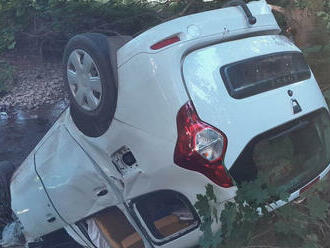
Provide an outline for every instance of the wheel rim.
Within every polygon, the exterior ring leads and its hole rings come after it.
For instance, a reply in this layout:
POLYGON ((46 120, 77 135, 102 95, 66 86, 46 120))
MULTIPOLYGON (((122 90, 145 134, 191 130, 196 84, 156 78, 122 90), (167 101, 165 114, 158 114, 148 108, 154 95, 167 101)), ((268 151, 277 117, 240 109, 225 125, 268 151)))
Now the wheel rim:
POLYGON ((99 71, 93 59, 88 53, 81 49, 77 49, 72 52, 69 57, 67 65, 67 76, 69 87, 74 99, 80 107, 81 107, 85 110, 90 111, 97 109, 101 102, 103 90, 99 71))

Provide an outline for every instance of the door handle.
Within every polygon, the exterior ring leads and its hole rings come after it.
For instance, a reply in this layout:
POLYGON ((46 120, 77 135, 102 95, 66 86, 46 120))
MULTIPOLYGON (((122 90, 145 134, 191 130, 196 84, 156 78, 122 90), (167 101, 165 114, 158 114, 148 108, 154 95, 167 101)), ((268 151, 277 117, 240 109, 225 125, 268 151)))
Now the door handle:
POLYGON ((50 223, 52 223, 56 221, 56 218, 54 217, 52 217, 46 220, 50 223))
POLYGON ((108 190, 107 189, 103 189, 99 191, 98 190, 97 196, 99 197, 106 196, 104 195, 108 194, 108 190))

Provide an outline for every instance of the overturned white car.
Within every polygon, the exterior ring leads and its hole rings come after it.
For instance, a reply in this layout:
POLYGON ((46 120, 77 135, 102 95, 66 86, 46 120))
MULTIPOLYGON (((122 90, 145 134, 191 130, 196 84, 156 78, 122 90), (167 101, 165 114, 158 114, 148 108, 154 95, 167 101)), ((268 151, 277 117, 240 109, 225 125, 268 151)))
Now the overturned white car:
POLYGON ((290 200, 297 198, 301 192, 312 183, 326 175, 330 167, 330 122, 328 108, 316 81, 300 50, 288 39, 279 35, 281 31, 266 1, 251 2, 247 5, 234 1, 232 7, 186 16, 158 25, 134 38, 119 36, 109 37, 99 34, 81 34, 71 39, 67 46, 64 57, 67 87, 71 98, 71 104, 11 178, 11 208, 23 227, 26 240, 30 241, 64 227, 78 242, 87 247, 104 247, 92 241, 101 240, 90 236, 90 228, 94 226, 102 233, 103 240, 111 247, 119 248, 160 247, 192 247, 198 244, 200 219, 193 206, 196 201, 196 194, 204 193, 206 184, 212 184, 219 200, 219 208, 235 196, 235 183, 253 179, 266 171, 274 170, 271 183, 291 193, 290 200))

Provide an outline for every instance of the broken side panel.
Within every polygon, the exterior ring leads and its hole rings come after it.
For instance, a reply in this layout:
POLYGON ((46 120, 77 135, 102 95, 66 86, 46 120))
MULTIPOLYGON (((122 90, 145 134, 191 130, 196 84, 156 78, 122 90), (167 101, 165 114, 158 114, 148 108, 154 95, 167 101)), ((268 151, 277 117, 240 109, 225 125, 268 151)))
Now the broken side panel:
POLYGON ((74 139, 70 135, 64 126, 59 126, 44 142, 37 151, 35 155, 35 162, 36 170, 42 180, 44 188, 55 208, 67 224, 72 224, 105 208, 119 203, 114 191, 103 176, 96 163, 84 151, 74 139))
POLYGON ((126 176, 130 171, 135 170, 138 168, 138 165, 136 160, 133 154, 130 149, 126 146, 124 146, 119 149, 119 150, 112 154, 112 163, 116 166, 117 170, 122 174, 120 175, 126 176))
POLYGON ((33 156, 29 156, 19 168, 12 178, 11 185, 11 206, 14 213, 17 216, 24 227, 23 231, 27 241, 33 241, 34 239, 61 228, 66 225, 52 206, 46 193, 43 188, 40 178, 36 174, 34 166, 34 160, 33 156))

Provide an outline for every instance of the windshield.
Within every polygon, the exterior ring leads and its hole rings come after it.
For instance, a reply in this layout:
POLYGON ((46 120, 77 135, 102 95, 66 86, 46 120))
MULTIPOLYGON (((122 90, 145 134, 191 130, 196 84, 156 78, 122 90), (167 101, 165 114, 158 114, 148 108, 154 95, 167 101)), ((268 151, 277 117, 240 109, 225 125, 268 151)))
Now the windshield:
POLYGON ((324 109, 313 113, 277 128, 259 136, 250 142, 233 166, 230 171, 235 180, 239 183, 243 181, 247 181, 262 177, 266 178, 270 185, 279 187, 283 190, 293 192, 303 186, 316 177, 330 164, 330 121, 328 112, 324 109))

